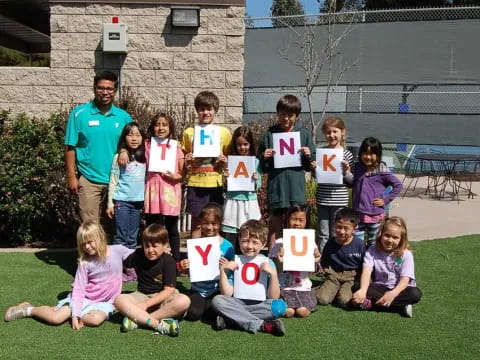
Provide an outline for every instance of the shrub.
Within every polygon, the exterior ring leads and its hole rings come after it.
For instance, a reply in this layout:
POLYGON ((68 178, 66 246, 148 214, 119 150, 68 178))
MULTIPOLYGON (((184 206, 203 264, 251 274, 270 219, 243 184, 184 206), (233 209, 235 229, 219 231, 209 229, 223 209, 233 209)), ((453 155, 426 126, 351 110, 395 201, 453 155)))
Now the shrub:
POLYGON ((0 123, 0 240, 1 246, 28 244, 34 240, 51 243, 60 242, 64 243, 66 239, 73 239, 72 235, 78 226, 77 199, 71 195, 66 187, 63 153, 63 142, 66 112, 60 112, 47 119, 38 120, 29 118, 23 115, 11 119, 7 111, 3 111, 1 117, 4 121, 0 123))

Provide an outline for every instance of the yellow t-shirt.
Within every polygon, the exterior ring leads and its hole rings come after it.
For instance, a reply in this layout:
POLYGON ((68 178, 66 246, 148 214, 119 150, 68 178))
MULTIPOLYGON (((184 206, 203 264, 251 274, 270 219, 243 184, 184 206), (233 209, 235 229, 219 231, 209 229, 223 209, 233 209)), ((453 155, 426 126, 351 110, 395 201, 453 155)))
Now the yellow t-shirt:
MULTIPOLYGON (((188 180, 187 185, 190 186, 208 188, 219 187, 223 185, 223 181, 222 170, 219 171, 215 164, 218 158, 212 158, 195 158, 192 167, 187 172, 188 180)), ((193 144, 194 128, 190 127, 185 130, 182 137, 182 149, 185 154, 193 152, 193 144)), ((227 128, 216 125, 219 127, 220 131, 221 150, 223 155, 228 155, 231 142, 231 136, 230 132, 227 128)))

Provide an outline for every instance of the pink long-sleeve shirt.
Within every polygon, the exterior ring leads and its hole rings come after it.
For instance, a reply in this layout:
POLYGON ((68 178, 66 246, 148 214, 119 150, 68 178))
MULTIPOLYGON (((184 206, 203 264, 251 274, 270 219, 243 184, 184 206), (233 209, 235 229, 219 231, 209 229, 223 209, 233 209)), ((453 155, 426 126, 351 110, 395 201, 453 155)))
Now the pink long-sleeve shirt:
POLYGON ((81 317, 81 313, 83 304, 85 298, 93 302, 106 302, 113 303, 116 296, 120 294, 122 289, 122 262, 134 251, 121 245, 112 245, 108 247, 106 260, 102 262, 95 258, 89 261, 85 261, 79 264, 76 273, 73 285, 72 296, 72 317, 81 317))

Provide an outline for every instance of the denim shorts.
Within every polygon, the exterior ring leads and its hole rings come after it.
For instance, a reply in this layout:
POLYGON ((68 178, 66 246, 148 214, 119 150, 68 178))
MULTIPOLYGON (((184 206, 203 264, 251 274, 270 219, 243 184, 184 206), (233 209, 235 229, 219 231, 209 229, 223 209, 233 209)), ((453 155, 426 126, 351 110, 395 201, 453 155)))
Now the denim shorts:
MULTIPOLYGON (((105 313, 107 320, 111 314, 115 311, 115 307, 111 303, 107 302, 95 302, 84 298, 81 314, 81 318, 87 314, 92 311, 100 311, 105 313)), ((62 306, 69 306, 71 313, 72 311, 72 305, 71 292, 65 299, 59 300, 54 310, 59 310, 62 306)))

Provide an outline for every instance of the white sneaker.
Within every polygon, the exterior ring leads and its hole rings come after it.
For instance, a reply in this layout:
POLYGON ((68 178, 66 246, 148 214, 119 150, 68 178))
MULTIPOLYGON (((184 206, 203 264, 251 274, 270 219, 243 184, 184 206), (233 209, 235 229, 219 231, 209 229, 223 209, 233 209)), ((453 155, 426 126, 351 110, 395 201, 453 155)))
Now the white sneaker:
POLYGON ((413 316, 413 306, 411 304, 404 306, 404 315, 409 318, 412 318, 413 316))

